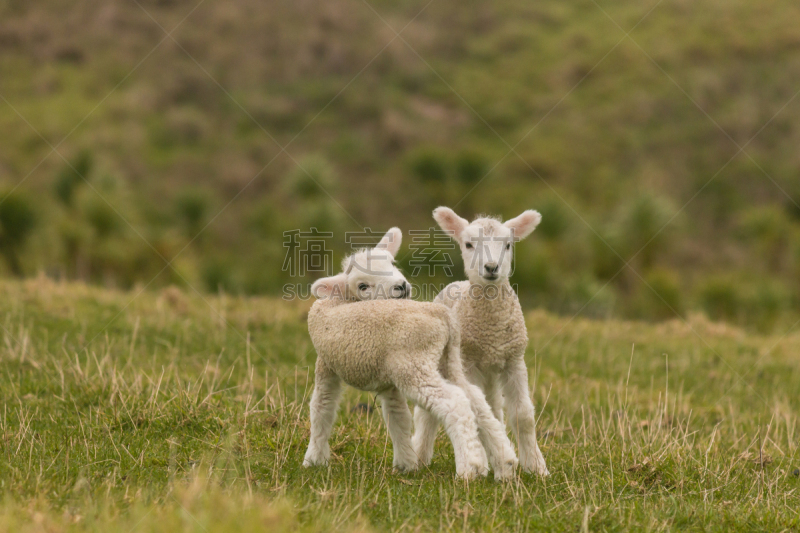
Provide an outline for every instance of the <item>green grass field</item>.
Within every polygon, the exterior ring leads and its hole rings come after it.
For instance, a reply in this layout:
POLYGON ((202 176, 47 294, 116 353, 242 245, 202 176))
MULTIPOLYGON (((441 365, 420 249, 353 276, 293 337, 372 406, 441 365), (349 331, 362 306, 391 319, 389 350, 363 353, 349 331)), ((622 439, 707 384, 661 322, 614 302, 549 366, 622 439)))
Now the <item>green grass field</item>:
POLYGON ((329 468, 307 470, 300 467, 308 436, 308 406, 315 356, 303 320, 309 304, 222 295, 203 297, 168 288, 160 293, 116 292, 37 279, 22 283, 0 282, 2 433, 0 531, 166 532, 387 530, 650 531, 799 531, 800 469, 798 413, 800 406, 800 335, 756 336, 694 316, 657 325, 636 322, 572 320, 535 311, 526 314, 531 341, 527 355, 534 399, 539 411, 538 435, 552 475, 547 480, 523 474, 507 485, 484 479, 468 483, 455 480, 452 450, 442 433, 431 468, 403 475, 391 471, 391 447, 378 410, 352 409, 360 402, 372 404, 373 397, 348 390, 331 442, 335 458, 329 468))

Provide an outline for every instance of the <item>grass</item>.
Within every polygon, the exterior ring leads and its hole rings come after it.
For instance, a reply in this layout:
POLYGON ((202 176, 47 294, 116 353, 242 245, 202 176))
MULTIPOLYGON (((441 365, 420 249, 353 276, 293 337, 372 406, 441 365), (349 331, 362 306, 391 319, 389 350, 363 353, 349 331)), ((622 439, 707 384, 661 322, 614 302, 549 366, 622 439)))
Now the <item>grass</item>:
POLYGON ((166 531, 497 530, 610 531, 632 529, 662 531, 799 530, 800 474, 797 384, 800 380, 800 336, 756 336, 697 317, 657 325, 617 321, 568 320, 538 311, 526 315, 531 339, 528 357, 534 400, 539 409, 539 436, 552 476, 544 480, 524 473, 507 485, 487 479, 466 483, 455 480, 452 450, 441 433, 432 466, 412 474, 397 474, 391 470, 391 446, 378 411, 354 407, 373 403, 371 396, 348 390, 331 441, 334 456, 330 467, 307 470, 300 465, 308 438, 308 403, 314 359, 304 319, 308 304, 268 299, 194 296, 172 288, 160 292, 126 293, 36 279, 22 283, 0 282, 1 377, 0 531, 166 531))

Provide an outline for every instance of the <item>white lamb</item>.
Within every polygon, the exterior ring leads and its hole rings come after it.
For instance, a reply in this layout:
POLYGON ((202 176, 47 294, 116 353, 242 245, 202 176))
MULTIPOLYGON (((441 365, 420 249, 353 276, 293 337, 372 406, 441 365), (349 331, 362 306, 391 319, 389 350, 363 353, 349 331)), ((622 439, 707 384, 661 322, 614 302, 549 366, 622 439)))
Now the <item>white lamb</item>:
MULTIPOLYGON (((468 281, 453 282, 441 291, 434 300, 455 310, 461 329, 461 350, 465 373, 468 380, 482 389, 498 421, 503 422, 503 397, 512 429, 515 434, 519 448, 519 461, 524 471, 550 475, 537 442, 535 430, 535 412, 528 390, 528 374, 523 355, 528 343, 527 332, 519 301, 508 280, 512 263, 512 243, 528 236, 540 222, 541 215, 531 209, 504 223, 492 218, 478 218, 470 223, 445 206, 433 211, 433 216, 442 229, 451 233, 460 245, 468 281)), ((438 421, 424 410, 416 408, 413 446, 422 464, 428 464, 431 460, 438 421)))
POLYGON ((393 263, 400 244, 401 232, 393 227, 375 249, 360 251, 345 259, 342 274, 319 280, 312 285, 312 293, 318 298, 308 315, 309 332, 317 354, 314 390, 311 401, 311 437, 303 465, 308 466, 326 464, 330 456, 329 438, 339 401, 342 381, 360 390, 376 392, 382 403, 383 414, 394 448, 393 466, 400 470, 415 470, 420 464, 411 444, 412 420, 406 398, 410 399, 438 422, 442 422, 454 447, 457 476, 468 478, 488 474, 487 451, 497 479, 513 476, 517 458, 502 425, 494 416, 482 392, 466 380, 461 365, 459 327, 452 311, 441 305, 407 300, 411 288, 393 263))

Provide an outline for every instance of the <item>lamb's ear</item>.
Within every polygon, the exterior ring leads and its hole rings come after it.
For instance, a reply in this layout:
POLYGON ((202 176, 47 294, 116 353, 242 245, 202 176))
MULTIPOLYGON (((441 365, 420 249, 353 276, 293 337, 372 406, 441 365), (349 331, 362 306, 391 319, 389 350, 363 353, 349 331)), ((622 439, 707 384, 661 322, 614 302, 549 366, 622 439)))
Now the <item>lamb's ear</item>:
POLYGON ((538 211, 532 210, 527 210, 520 215, 504 223, 505 226, 513 231, 515 240, 521 240, 531 234, 541 221, 541 215, 538 211))
POLYGON ((320 279, 314 282, 311 288, 311 292, 314 297, 318 299, 345 299, 347 288, 347 274, 342 273, 337 275, 320 279))
POLYGON ((396 256, 402 242, 402 233, 400 229, 396 227, 392 227, 387 232, 376 246, 376 249, 385 249, 394 257, 396 256))
POLYGON ((455 240, 460 243, 462 239, 461 235, 463 231, 469 224, 467 220, 459 216, 451 209, 447 207, 438 207, 433 212, 433 217, 442 229, 447 232, 451 232, 455 240))

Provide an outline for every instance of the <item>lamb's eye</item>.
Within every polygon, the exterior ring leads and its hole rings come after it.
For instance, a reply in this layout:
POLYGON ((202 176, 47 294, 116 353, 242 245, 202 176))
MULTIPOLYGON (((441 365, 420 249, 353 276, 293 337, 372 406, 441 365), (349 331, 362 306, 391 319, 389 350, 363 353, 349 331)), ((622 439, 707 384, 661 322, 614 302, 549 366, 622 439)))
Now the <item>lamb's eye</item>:
POLYGON ((466 248, 468 249, 472 249, 473 247, 472 243, 468 242, 466 243, 465 244, 466 248))
POLYGON ((367 289, 368 287, 369 286, 365 283, 361 283, 358 285, 358 289, 361 291, 363 291, 367 289))
POLYGON ((508 242, 505 247, 507 249, 505 250, 510 250, 511 246, 510 242, 509 244, 508 242))

